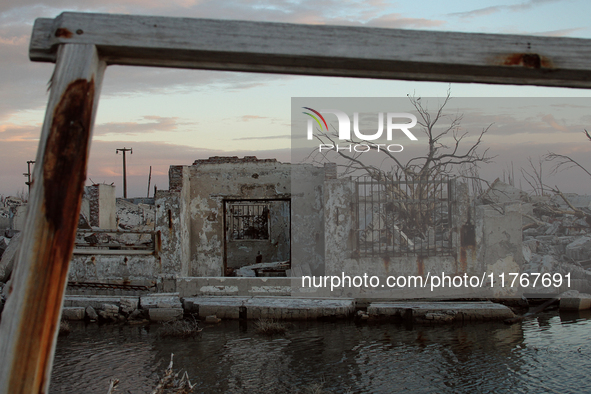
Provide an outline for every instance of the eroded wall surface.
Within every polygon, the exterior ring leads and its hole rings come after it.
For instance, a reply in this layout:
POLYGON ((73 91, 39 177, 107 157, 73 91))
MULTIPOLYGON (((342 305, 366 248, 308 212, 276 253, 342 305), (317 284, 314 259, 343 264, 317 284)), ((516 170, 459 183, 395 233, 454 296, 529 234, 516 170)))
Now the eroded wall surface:
POLYGON ((252 256, 251 264, 255 264, 257 252, 262 251, 262 261, 273 260, 277 253, 271 253, 271 249, 277 249, 278 245, 273 245, 274 237, 264 240, 247 240, 235 241, 228 238, 225 229, 225 205, 234 202, 248 200, 254 204, 258 201, 262 203, 274 200, 289 200, 291 194, 290 165, 271 160, 246 161, 241 159, 219 158, 220 159, 199 160, 188 168, 191 186, 188 212, 191 230, 190 253, 191 276, 224 276, 226 267, 237 267, 248 264, 248 255, 252 256), (228 245, 237 243, 241 245, 233 245, 228 256, 228 245))
POLYGON ((248 156, 244 158, 230 157, 216 157, 204 160, 198 160, 191 166, 172 166, 170 170, 170 191, 158 191, 156 198, 156 227, 162 234, 162 265, 179 268, 181 276, 218 277, 230 273, 231 269, 259 262, 301 261, 308 272, 322 273, 324 257, 323 197, 324 169, 308 165, 294 165, 278 162, 274 159, 258 159, 248 156), (230 207, 240 205, 265 206, 268 211, 268 235, 256 237, 232 236, 239 231, 231 228, 230 207))

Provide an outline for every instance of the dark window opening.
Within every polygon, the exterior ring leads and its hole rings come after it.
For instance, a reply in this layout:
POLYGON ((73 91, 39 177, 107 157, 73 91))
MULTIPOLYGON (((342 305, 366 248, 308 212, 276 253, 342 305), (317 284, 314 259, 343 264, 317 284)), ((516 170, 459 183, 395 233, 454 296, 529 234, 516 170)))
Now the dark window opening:
POLYGON ((246 204, 236 203, 229 206, 229 227, 230 231, 229 236, 230 240, 269 240, 269 208, 268 204, 246 204))

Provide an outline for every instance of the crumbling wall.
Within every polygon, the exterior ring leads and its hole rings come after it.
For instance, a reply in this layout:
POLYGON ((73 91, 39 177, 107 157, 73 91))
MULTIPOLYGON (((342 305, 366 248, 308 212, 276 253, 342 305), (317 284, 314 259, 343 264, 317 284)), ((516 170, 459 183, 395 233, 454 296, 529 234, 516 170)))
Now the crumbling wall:
MULTIPOLYGON (((480 272, 492 273, 496 279, 503 273, 509 277, 509 273, 520 273, 524 262, 522 242, 522 208, 520 202, 508 202, 502 204, 476 206, 476 243, 478 247, 478 259, 480 263, 480 272)), ((512 296, 517 295, 518 288, 508 286, 503 289, 497 288, 495 296, 512 296)))
POLYGON ((170 171, 170 190, 158 192, 156 198, 156 227, 162 234, 162 264, 174 268, 175 264, 166 260, 185 261, 178 268, 182 268, 181 274, 187 276, 214 277, 227 275, 226 269, 247 264, 271 262, 278 260, 300 259, 305 262, 308 270, 323 271, 323 236, 322 203, 324 169, 306 165, 302 166, 280 163, 273 159, 259 159, 248 156, 244 158, 230 157, 215 157, 204 160, 198 160, 191 166, 171 166, 170 171), (242 239, 236 240, 227 234, 227 207, 237 203, 246 204, 251 203, 269 206, 269 238, 254 240, 242 239), (293 176, 297 177, 298 189, 296 193, 292 193, 293 176))
MULTIPOLYGON (((264 201, 289 198, 291 190, 290 179, 290 164, 279 163, 275 160, 260 160, 249 157, 243 159, 228 157, 196 161, 192 166, 188 167, 190 172, 191 192, 189 196, 192 240, 191 241, 191 276, 224 276, 224 254, 227 250, 226 239, 224 228, 224 203, 240 200, 259 200, 264 201)), ((268 240, 242 241, 242 247, 246 249, 245 253, 251 253, 254 262, 261 243, 267 243, 272 247, 272 236, 268 240), (248 247, 249 241, 252 246, 248 247)), ((261 256, 262 261, 273 259, 273 256, 261 256)), ((236 265, 231 262, 227 266, 236 265)))
POLYGON ((336 165, 330 163, 324 167, 317 167, 307 164, 293 165, 291 174, 292 184, 292 276, 311 275, 324 275, 325 271, 325 186, 326 179, 336 179, 336 165))
POLYGON ((0 196, 0 230, 11 229, 22 231, 26 217, 26 203, 21 198, 12 196, 4 197, 0 196))
POLYGON ((137 230, 141 229, 143 230, 154 229, 155 223, 155 216, 156 212, 155 205, 142 203, 136 204, 124 199, 119 198, 116 199, 117 219, 117 227, 126 230, 137 230))
POLYGON ((91 226, 103 229, 117 229, 116 212, 115 186, 104 184, 96 184, 91 186, 85 187, 85 193, 84 198, 88 200, 89 221, 91 226))
MULTIPOLYGON (((356 194, 355 183, 348 179, 333 179, 327 178, 324 183, 324 235, 326 275, 333 276, 377 276, 383 281, 390 276, 412 275, 426 278, 430 275, 444 273, 448 276, 482 274, 481 267, 478 263, 476 231, 474 213, 467 187, 464 183, 452 181, 451 192, 454 196, 451 215, 452 221, 450 235, 452 241, 453 249, 451 253, 433 255, 433 251, 428 251, 398 255, 387 252, 370 257, 361 257, 355 247, 356 228, 357 224, 355 219, 354 204, 356 194)), ((325 294, 353 297, 374 297, 379 296, 405 298, 452 295, 459 293, 453 289, 443 289, 437 293, 422 289, 405 288, 401 289, 382 287, 374 288, 340 288, 325 294)), ((318 290, 315 295, 322 291, 318 290)))
POLYGON ((14 215, 12 219, 12 229, 19 231, 23 231, 25 226, 27 215, 28 209, 28 205, 23 205, 15 207, 14 215))
POLYGON ((161 274, 166 278, 172 280, 182 276, 188 276, 189 266, 189 248, 190 239, 189 220, 187 208, 187 197, 190 192, 190 186, 187 168, 182 166, 173 166, 170 171, 175 176, 169 191, 158 190, 155 197, 156 215, 156 227, 159 256, 161 267, 161 274))
POLYGON ((122 284, 149 285, 157 282, 162 276, 162 271, 159 259, 154 255, 82 255, 74 254, 70 266, 68 280, 76 282, 88 282, 122 284))
MULTIPOLYGON (((484 213, 488 221, 497 221, 491 216, 498 216, 491 209, 501 212, 508 217, 504 224, 505 234, 497 234, 512 240, 508 244, 504 243, 504 249, 507 254, 505 258, 500 257, 498 267, 506 266, 505 273, 512 272, 528 274, 538 274, 562 277, 568 276, 570 280, 563 280, 561 286, 557 287, 544 285, 539 279, 536 284, 522 289, 524 293, 540 296, 557 294, 564 291, 577 290, 587 293, 591 292, 591 247, 591 211, 591 196, 568 193, 559 193, 529 196, 524 191, 496 180, 483 196, 482 201, 490 205, 480 209, 490 213, 484 213), (517 238, 522 239, 520 251, 518 246, 517 238)), ((488 255, 498 253, 500 246, 488 246, 488 255)), ((490 227, 485 220, 484 227, 490 227)))

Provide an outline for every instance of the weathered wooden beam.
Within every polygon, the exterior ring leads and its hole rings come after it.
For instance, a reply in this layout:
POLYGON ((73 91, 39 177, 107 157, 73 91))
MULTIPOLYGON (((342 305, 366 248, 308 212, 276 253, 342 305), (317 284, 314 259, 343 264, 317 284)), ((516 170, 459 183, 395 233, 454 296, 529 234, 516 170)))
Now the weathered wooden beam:
POLYGON ((74 243, 84 184, 93 123, 105 67, 93 45, 70 44, 61 46, 57 53, 57 62, 51 83, 51 89, 34 170, 32 190, 21 246, 0 326, 0 393, 20 394, 47 393, 62 305, 74 243))
POLYGON ((64 13, 54 19, 36 19, 30 47, 30 59, 37 61, 54 61, 57 48, 60 44, 79 43, 96 45, 102 58, 109 64, 172 67, 258 72, 394 79, 578 87, 591 88, 591 40, 569 38, 424 31, 358 27, 306 25, 275 23, 87 13, 64 13))

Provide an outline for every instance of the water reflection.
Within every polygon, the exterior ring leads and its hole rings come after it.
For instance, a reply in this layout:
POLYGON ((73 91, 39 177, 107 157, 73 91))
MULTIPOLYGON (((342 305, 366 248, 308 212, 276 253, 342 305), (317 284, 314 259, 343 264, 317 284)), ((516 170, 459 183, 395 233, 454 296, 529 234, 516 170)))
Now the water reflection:
POLYGON ((285 336, 269 338, 256 334, 252 323, 245 327, 233 321, 207 327, 200 337, 192 339, 159 339, 154 328, 119 326, 76 326, 70 336, 59 340, 50 393, 105 393, 110 377, 121 379, 120 393, 148 393, 170 358, 170 353, 175 353, 175 367, 187 369, 192 382, 198 382, 198 392, 241 393, 293 393, 323 381, 325 390, 335 393, 386 393, 404 391, 423 393, 520 392, 580 392, 586 390, 587 370, 591 367, 590 314, 559 314, 553 313, 510 326, 499 323, 411 327, 392 324, 359 325, 352 322, 325 323, 319 322, 304 322, 292 324, 285 336))

